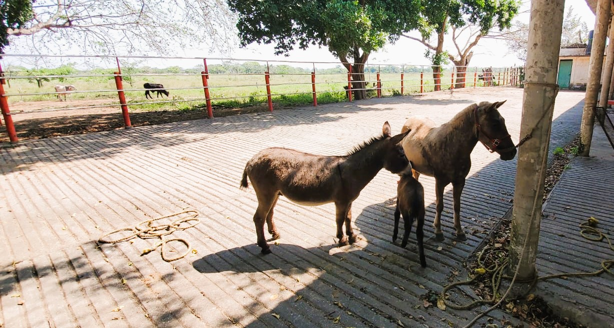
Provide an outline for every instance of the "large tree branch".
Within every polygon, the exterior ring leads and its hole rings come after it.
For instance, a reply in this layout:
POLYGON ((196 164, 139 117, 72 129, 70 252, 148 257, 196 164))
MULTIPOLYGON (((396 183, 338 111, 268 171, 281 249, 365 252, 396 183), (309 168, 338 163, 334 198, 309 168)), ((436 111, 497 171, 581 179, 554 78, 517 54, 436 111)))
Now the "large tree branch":
POLYGON ((66 28, 71 27, 71 23, 69 19, 66 21, 60 24, 55 23, 61 16, 64 9, 64 5, 62 4, 62 0, 57 0, 57 9, 54 15, 50 16, 46 21, 42 22, 35 16, 36 20, 38 23, 28 28, 20 28, 16 29, 10 28, 7 29, 7 34, 13 36, 32 35, 44 29, 61 28, 66 28))
POLYGON ((402 35, 403 37, 420 42, 421 43, 428 48, 434 51, 436 51, 436 47, 430 44, 423 39, 419 39, 411 36, 406 35, 402 35))

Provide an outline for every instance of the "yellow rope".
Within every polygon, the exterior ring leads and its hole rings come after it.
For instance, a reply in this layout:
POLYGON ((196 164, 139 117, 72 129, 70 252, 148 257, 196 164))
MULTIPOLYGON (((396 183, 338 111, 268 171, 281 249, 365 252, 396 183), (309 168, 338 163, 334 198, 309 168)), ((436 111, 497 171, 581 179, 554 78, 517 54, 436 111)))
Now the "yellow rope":
POLYGON ((184 211, 168 215, 153 219, 145 220, 132 227, 121 228, 102 235, 98 240, 99 243, 109 243, 114 244, 132 239, 138 237, 142 239, 157 239, 161 240, 151 248, 146 248, 141 255, 147 254, 160 247, 163 260, 170 262, 180 259, 188 255, 190 251, 190 243, 186 240, 182 238, 174 238, 168 239, 165 237, 177 231, 181 231, 193 227, 200 222, 199 213, 193 209, 184 211), (184 244, 187 249, 184 254, 174 257, 167 257, 166 246, 171 242, 178 242, 184 244), (190 214, 174 221, 169 224, 160 224, 154 225, 154 223, 161 220, 179 216, 183 214, 190 214), (130 235, 114 239, 109 239, 112 235, 129 230, 130 235))
MULTIPOLYGON (((479 255, 477 260, 478 264, 478 269, 484 269, 484 272, 492 273, 492 280, 493 296, 489 299, 475 300, 470 303, 463 305, 458 305, 450 303, 446 298, 446 292, 455 287, 462 285, 468 285, 474 282, 480 274, 476 273, 474 277, 467 281, 455 282, 445 287, 440 294, 440 297, 446 306, 458 310, 467 310, 481 304, 494 304, 497 300, 497 296, 500 285, 502 279, 512 279, 511 276, 504 275, 504 269, 509 265, 509 260, 506 256, 501 263, 496 262, 487 269, 482 262, 482 257, 490 246, 486 246, 479 255)), ((579 272, 555 274, 539 277, 527 282, 532 284, 522 297, 529 293, 539 280, 543 280, 555 278, 585 276, 597 276, 604 272, 614 274, 610 269, 614 264, 614 259, 612 260, 605 260, 601 262, 601 269, 593 272, 579 272)), ((591 217, 588 222, 580 224, 580 234, 586 239, 592 241, 599 242, 604 239, 608 242, 610 249, 614 251, 614 247, 609 237, 596 228, 597 220, 591 217)))

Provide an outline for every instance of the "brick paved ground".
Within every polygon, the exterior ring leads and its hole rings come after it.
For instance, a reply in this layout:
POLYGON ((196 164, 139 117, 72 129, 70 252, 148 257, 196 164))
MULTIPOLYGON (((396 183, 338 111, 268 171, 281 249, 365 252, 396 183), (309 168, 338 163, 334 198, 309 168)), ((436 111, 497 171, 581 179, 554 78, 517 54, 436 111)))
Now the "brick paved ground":
MULTIPOLYGON (((608 141, 601 127, 596 124, 589 158, 577 157, 572 160, 548 199, 544 207, 544 219, 541 224, 540 240, 537 263, 539 275, 557 274, 571 272, 591 272, 601 268, 600 262, 604 260, 614 260, 614 250, 609 247, 606 241, 592 242, 581 237, 579 225, 592 216, 599 220, 598 228, 610 238, 614 238, 614 202, 611 197, 614 193, 614 150, 608 141)), ((605 273, 598 277, 587 277, 550 280, 538 283, 537 294, 544 297, 557 311, 589 327, 614 327, 614 313, 611 308, 614 298, 614 276, 605 273)))
MULTIPOLYGON (((442 222, 447 239, 441 243, 434 241, 431 224, 434 213, 434 179, 422 177, 427 205, 426 246, 428 269, 418 266, 413 236, 406 250, 391 243, 396 176, 382 170, 353 204, 354 224, 363 238, 356 246, 337 248, 334 243, 334 206, 302 207, 281 199, 276 208, 276 221, 282 236, 279 245, 272 245, 273 255, 260 256, 252 220, 256 204, 255 193, 238 188, 244 164, 258 151, 269 146, 281 146, 319 154, 341 155, 370 137, 380 134, 383 121, 389 121, 397 134, 406 118, 413 115, 425 115, 442 124, 471 102, 508 100, 501 110, 513 139, 518 140, 522 101, 522 89, 494 88, 428 94, 424 96, 388 98, 239 116, 176 123, 123 130, 23 142, 14 148, 0 148, 0 323, 7 327, 98 327, 131 327, 320 326, 444 327, 461 326, 476 315, 480 309, 467 312, 423 307, 420 297, 430 290, 438 293, 487 234, 491 226, 510 209, 514 186, 515 161, 503 162, 478 144, 472 155, 473 166, 463 194, 462 221, 469 235, 467 242, 454 243, 451 213, 451 191, 446 189, 446 207, 442 222), (164 262, 157 251, 139 256, 155 240, 141 240, 97 247, 96 240, 105 232, 187 209, 199 211, 201 224, 173 235, 189 239, 195 252, 173 264, 164 262)), ((551 148, 567 144, 578 132, 584 93, 560 92, 556 104, 551 148)), ((489 314, 497 322, 510 316, 497 310, 489 314)), ((468 296, 453 293, 452 297, 466 303, 468 296)))

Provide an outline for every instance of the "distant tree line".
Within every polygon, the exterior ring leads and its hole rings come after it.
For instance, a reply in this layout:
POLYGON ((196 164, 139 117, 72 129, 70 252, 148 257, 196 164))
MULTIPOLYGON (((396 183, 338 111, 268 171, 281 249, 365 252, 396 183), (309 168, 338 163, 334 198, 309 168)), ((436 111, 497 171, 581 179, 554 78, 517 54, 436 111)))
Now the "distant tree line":
MULTIPOLYGON (((21 66, 12 66, 5 72, 8 79, 12 76, 27 76, 30 83, 36 83, 39 88, 44 86, 45 82, 56 80, 62 82, 70 75, 93 75, 85 78, 89 81, 94 81, 102 79, 107 80, 112 79, 116 68, 108 69, 103 68, 83 69, 76 68, 76 64, 72 63, 52 68, 28 68, 21 66)), ((200 75, 204 68, 200 65, 190 68, 185 68, 178 66, 159 68, 147 66, 123 65, 122 70, 123 79, 131 85, 133 81, 132 75, 141 74, 187 74, 200 75)), ((229 63, 208 65, 209 74, 265 74, 268 65, 257 62, 245 62, 243 63, 229 63)), ((395 74, 415 72, 432 72, 431 68, 427 66, 375 65, 367 65, 363 72, 374 74, 378 72, 385 74, 395 74)), ((313 69, 282 64, 280 65, 269 65, 269 72, 276 75, 293 74, 310 74, 313 69)), ((340 64, 335 67, 315 70, 317 74, 346 74, 348 70, 340 64)))

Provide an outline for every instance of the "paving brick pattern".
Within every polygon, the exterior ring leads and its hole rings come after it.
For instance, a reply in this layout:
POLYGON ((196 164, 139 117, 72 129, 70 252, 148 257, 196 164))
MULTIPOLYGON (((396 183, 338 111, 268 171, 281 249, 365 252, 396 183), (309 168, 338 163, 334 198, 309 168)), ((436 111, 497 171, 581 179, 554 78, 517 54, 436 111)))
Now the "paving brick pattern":
MULTIPOLYGON (((407 117, 422 114, 442 124, 459 111, 474 102, 508 100, 501 110, 513 139, 518 141, 523 94, 521 89, 495 88, 434 93, 422 96, 388 98, 237 116, 23 142, 16 147, 0 148, 0 326, 5 327, 227 327, 376 327, 438 327, 461 326, 485 308, 468 311, 425 309, 420 298, 429 290, 439 293, 500 218, 510 209, 514 191, 515 161, 504 162, 478 144, 472 154, 473 165, 463 194, 462 219, 469 241, 456 243, 453 239, 451 190, 446 188, 443 227, 446 240, 440 243, 433 240, 434 179, 422 176, 427 206, 425 241, 428 268, 419 267, 413 233, 406 250, 392 244, 391 237, 397 177, 382 170, 353 204, 354 224, 362 238, 356 246, 335 247, 334 206, 302 207, 281 198, 274 214, 282 237, 271 255, 260 256, 252 220, 257 203, 253 190, 238 189, 245 162, 261 149, 275 145, 319 154, 340 155, 380 132, 383 121, 389 121, 397 134, 407 117), (141 252, 157 241, 143 240, 98 246, 96 241, 103 233, 187 209, 198 210, 202 222, 193 228, 177 232, 172 236, 188 238, 194 250, 186 258, 167 264, 157 250, 141 257, 141 252)), ((556 101, 551 148, 567 144, 578 132, 584 93, 560 92, 556 101)), ((468 302, 471 292, 451 294, 460 302, 468 302)), ((498 310, 488 315, 496 321, 510 316, 498 310)))
MULTIPOLYGON (((568 168, 563 174, 560 181, 551 193, 544 207, 544 218, 541 224, 537 266, 539 275, 557 274, 571 272, 590 272, 600 270, 602 260, 614 260, 614 253, 605 240, 598 242, 592 242, 581 237, 579 225, 592 216, 599 220, 597 227, 609 238, 614 238, 614 202, 612 198, 614 191, 614 151, 601 127, 597 124, 594 129, 590 157, 576 157, 570 163, 568 168)), ((611 308, 614 298, 614 276, 605 273, 597 277, 589 277, 547 280, 538 284, 537 293, 545 298, 557 311, 589 327, 614 327, 614 313, 611 308)))

